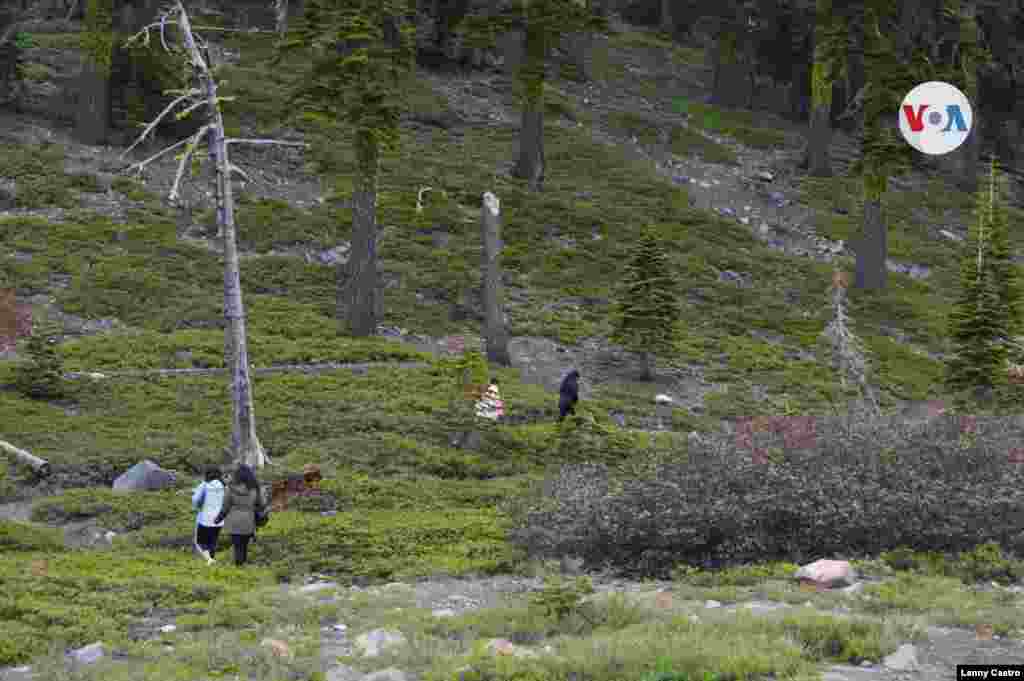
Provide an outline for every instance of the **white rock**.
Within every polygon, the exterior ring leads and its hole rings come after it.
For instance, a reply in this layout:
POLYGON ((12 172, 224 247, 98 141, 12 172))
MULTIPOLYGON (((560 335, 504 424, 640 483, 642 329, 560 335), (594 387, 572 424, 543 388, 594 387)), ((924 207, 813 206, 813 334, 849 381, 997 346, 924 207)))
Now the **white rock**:
POLYGON ((952 240, 958 242, 962 242, 963 238, 958 235, 947 230, 943 229, 944 230, 940 230, 940 235, 947 239, 952 240))
POLYGON ((655 403, 660 404, 671 404, 675 401, 669 396, 664 394, 659 394, 655 396, 655 403))
POLYGON ((435 617, 441 618, 448 617, 454 617, 457 613, 451 609, 446 608, 444 609, 438 609, 433 611, 432 614, 435 617))
POLYGON ((918 664, 915 645, 910 644, 901 644, 896 651, 884 659, 883 664, 888 668, 901 671, 909 671, 918 669, 918 664))
POLYGON ((405 636, 399 632, 391 630, 380 629, 376 629, 361 635, 356 639, 355 644, 356 648, 364 655, 368 657, 375 657, 380 655, 384 649, 403 644, 406 642, 405 636))
POLYGON ((161 627, 160 630, 163 633, 171 633, 177 630, 176 625, 170 624, 161 627))
POLYGON ((722 607, 722 603, 716 600, 707 600, 704 605, 705 608, 712 609, 722 607))
POLYGON ((745 225, 749 224, 750 221, 749 217, 742 217, 738 219, 740 220, 740 222, 745 225))
POLYGON ((337 588, 338 584, 334 582, 322 581, 318 581, 298 588, 300 593, 307 594, 315 593, 323 590, 337 588))
POLYGON ((102 642, 96 642, 73 651, 69 654, 76 663, 86 665, 95 663, 105 656, 105 650, 102 642))
POLYGON ((390 668, 374 672, 364 677, 362 681, 407 681, 408 677, 404 672, 396 668, 390 668))

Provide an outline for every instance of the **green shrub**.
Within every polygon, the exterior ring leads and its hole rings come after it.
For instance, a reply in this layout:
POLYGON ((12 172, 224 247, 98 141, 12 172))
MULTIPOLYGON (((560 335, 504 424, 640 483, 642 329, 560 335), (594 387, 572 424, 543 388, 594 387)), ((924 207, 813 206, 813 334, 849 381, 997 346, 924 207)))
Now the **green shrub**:
MULTIPOLYGON (((1006 432, 1006 425, 978 420, 977 433, 971 442, 962 441, 957 419, 934 422, 927 430, 896 432, 884 423, 860 425, 848 432, 838 422, 821 419, 814 445, 796 450, 782 441, 763 448, 775 454, 760 464, 747 452, 719 451, 703 446, 687 451, 685 463, 663 462, 626 477, 603 465, 565 467, 551 479, 546 494, 536 495, 516 509, 517 521, 512 536, 527 551, 543 555, 575 554, 592 563, 607 561, 623 569, 646 574, 665 574, 674 563, 696 564, 781 559, 801 563, 823 554, 870 555, 905 544, 926 551, 960 552, 990 541, 1012 549, 1024 532, 1024 515, 1014 502, 1020 474, 1006 462, 1007 443, 1020 436, 1006 432), (879 448, 892 454, 879 458, 879 448)), ((1011 579, 1017 570, 989 546, 961 558, 959 571, 968 579, 988 578, 1011 579)))
POLYGON ((61 551, 64 547, 61 531, 53 528, 39 527, 12 521, 0 520, 0 552, 28 552, 61 551))

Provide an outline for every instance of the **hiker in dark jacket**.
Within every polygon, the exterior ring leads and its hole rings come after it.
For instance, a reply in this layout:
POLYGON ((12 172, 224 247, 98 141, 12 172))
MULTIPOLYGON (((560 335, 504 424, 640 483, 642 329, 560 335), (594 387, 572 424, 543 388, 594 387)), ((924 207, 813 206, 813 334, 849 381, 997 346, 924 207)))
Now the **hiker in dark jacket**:
POLYGON ((234 478, 225 495, 223 508, 215 521, 224 521, 224 531, 230 535, 234 551, 235 566, 246 564, 248 545, 254 535, 256 527, 256 516, 264 512, 264 503, 258 481, 251 467, 241 463, 235 473, 234 478))

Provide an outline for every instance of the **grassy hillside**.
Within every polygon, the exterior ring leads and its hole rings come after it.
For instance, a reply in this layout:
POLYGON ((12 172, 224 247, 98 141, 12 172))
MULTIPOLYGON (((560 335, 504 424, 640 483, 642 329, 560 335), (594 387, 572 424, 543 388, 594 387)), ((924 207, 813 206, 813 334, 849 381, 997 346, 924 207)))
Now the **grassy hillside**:
MULTIPOLYGON (((51 403, 26 399, 9 387, 17 362, 0 359, 0 437, 52 461, 55 485, 32 508, 34 522, 57 524, 88 519, 119 534, 116 553, 63 551, 44 528, 0 521, 0 665, 25 661, 55 642, 79 645, 125 629, 149 607, 167 608, 197 626, 233 603, 232 621, 271 619, 266 602, 247 602, 249 591, 309 571, 372 579, 514 571, 522 559, 505 540, 511 501, 551 466, 572 461, 554 423, 556 397, 512 369, 496 369, 509 410, 525 422, 484 429, 479 449, 454 449, 449 438, 460 425, 448 417, 449 378, 419 346, 383 338, 357 340, 336 335, 333 268, 289 254, 289 249, 328 249, 349 237, 353 158, 342 137, 304 161, 334 163, 322 204, 289 203, 258 184, 240 192, 238 217, 251 361, 256 365, 320 362, 424 362, 420 368, 380 367, 319 373, 260 375, 254 379, 259 437, 280 466, 266 472, 271 479, 319 462, 326 476, 323 498, 277 515, 253 548, 253 569, 222 568, 200 575, 189 552, 193 519, 186 492, 205 463, 221 463, 230 428, 226 385, 221 377, 114 378, 71 382, 66 399, 51 403), (113 478, 144 457, 183 474, 179 489, 127 497, 106 490, 113 478)), ((831 264, 784 254, 755 237, 753 226, 693 205, 691 190, 657 172, 652 150, 696 159, 728 174, 745 154, 800 149, 799 130, 772 117, 690 103, 685 114, 673 114, 678 97, 692 98, 706 72, 696 51, 669 45, 646 33, 628 31, 601 42, 594 58, 600 89, 616 96, 596 107, 568 80, 552 82, 546 130, 546 191, 533 195, 507 174, 518 143, 515 123, 466 121, 464 90, 473 90, 485 109, 514 111, 515 93, 508 78, 490 77, 471 84, 435 77, 417 79, 399 153, 384 162, 380 201, 385 323, 428 338, 480 331, 458 311, 470 308, 480 260, 478 204, 484 190, 501 197, 512 335, 550 338, 572 348, 593 341, 606 348, 617 280, 626 253, 643 227, 653 226, 666 238, 685 307, 675 352, 658 364, 664 372, 697 371, 711 388, 698 408, 673 408, 664 432, 649 432, 653 395, 666 387, 635 382, 624 371, 595 381, 584 407, 599 422, 578 456, 614 463, 645 452, 685 452, 685 432, 716 430, 723 418, 783 412, 821 413, 847 398, 816 343, 826 323, 831 264), (722 271, 741 272, 753 285, 744 288, 719 279, 722 271), (415 212, 417 191, 433 186, 426 213, 415 212), (626 428, 611 425, 612 412, 623 414, 626 428), (644 79, 629 70, 638 63, 649 67, 644 79), (450 130, 434 123, 462 117, 450 130)), ((69 371, 222 366, 222 270, 213 240, 183 238, 174 213, 160 203, 161 184, 104 178, 110 167, 68 171, 72 147, 11 142, 0 148, 0 178, 16 180, 18 209, 0 217, 0 287, 15 287, 41 317, 115 320, 107 331, 70 337, 59 347, 69 371), (97 208, 105 196, 120 212, 97 208)), ((853 293, 851 311, 857 332, 874 355, 874 375, 886 403, 941 397, 939 354, 945 351, 945 314, 955 291, 958 245, 935 235, 938 224, 965 226, 971 199, 936 178, 915 177, 911 188, 887 196, 891 258, 929 266, 926 280, 893 273, 884 294, 853 293)), ((226 93, 240 96, 228 125, 245 134, 278 134, 290 70, 269 68, 270 49, 258 36, 229 38, 243 61, 225 69, 226 93)), ((829 181, 795 177, 796 195, 821 236, 850 240, 860 220, 856 179, 840 175, 829 181)), ((270 152, 244 152, 237 163, 313 183, 313 174, 270 152)), ((842 659, 878 658, 886 632, 846 629, 835 635, 851 642, 842 659)), ((26 471, 0 468, 0 500, 15 500, 30 488, 26 471)), ((757 670, 807 671, 794 652, 768 653, 764 644, 757 670)), ((771 630, 776 642, 795 629, 811 642, 831 625, 796 623, 771 630)), ((1003 603, 963 606, 980 622, 1003 603)), ((745 640, 769 635, 748 622, 745 640)), ((683 649, 700 639, 675 632, 683 649)), ((593 678, 613 678, 613 665, 593 678)), ((713 662, 730 652, 718 644, 713 662)))

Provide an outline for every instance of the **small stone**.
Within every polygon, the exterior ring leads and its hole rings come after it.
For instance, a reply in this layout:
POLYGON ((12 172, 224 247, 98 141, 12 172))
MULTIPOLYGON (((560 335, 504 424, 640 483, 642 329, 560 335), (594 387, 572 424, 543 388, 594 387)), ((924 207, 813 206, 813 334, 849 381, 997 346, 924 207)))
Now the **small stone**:
POLYGON ((705 608, 710 609, 714 609, 722 607, 722 603, 716 600, 707 600, 704 605, 705 608))
POLYGON ((405 636, 399 632, 382 629, 376 629, 359 636, 355 641, 355 645, 366 657, 375 657, 380 655, 384 649, 403 644, 406 642, 405 636))
POLYGON ((102 642, 96 642, 72 651, 69 655, 76 664, 87 665, 97 662, 104 657, 106 653, 102 642))
POLYGON ((439 618, 453 617, 457 614, 454 610, 447 608, 442 609, 437 609, 432 611, 432 616, 439 618))
POLYGON ((916 655, 916 647, 911 644, 903 644, 898 647, 896 651, 884 659, 883 664, 888 668, 900 671, 912 671, 918 669, 918 663, 916 655))
POLYGON ((287 643, 278 639, 265 638, 261 642, 261 646, 266 647, 271 649, 272 653, 275 657, 292 658, 292 653, 287 643))
POLYGON ((170 624, 161 627, 160 629, 161 633, 165 633, 166 634, 174 632, 177 628, 176 625, 170 624))
POLYGON ((659 394, 655 396, 654 400, 656 404, 670 404, 674 403, 674 399, 669 396, 664 394, 659 394))
POLYGON ((958 242, 962 242, 963 238, 958 235, 953 233, 950 231, 944 229, 940 231, 940 235, 950 240, 958 242))
POLYGON ((742 224, 747 225, 748 225, 750 221, 749 217, 740 217, 739 220, 742 224))
POLYGON ((299 592, 305 594, 315 593, 324 590, 337 588, 338 584, 334 582, 324 581, 318 581, 299 588, 299 592))
POLYGON ((404 672, 396 668, 389 668, 371 673, 364 677, 363 676, 363 681, 407 681, 408 677, 404 672))
POLYGON ((774 180, 774 177, 772 173, 768 171, 759 171, 756 176, 757 179, 763 181, 770 182, 774 180))
POLYGON ((487 645, 487 650, 493 654, 502 655, 513 655, 515 651, 515 645, 510 641, 506 639, 491 639, 487 645))

